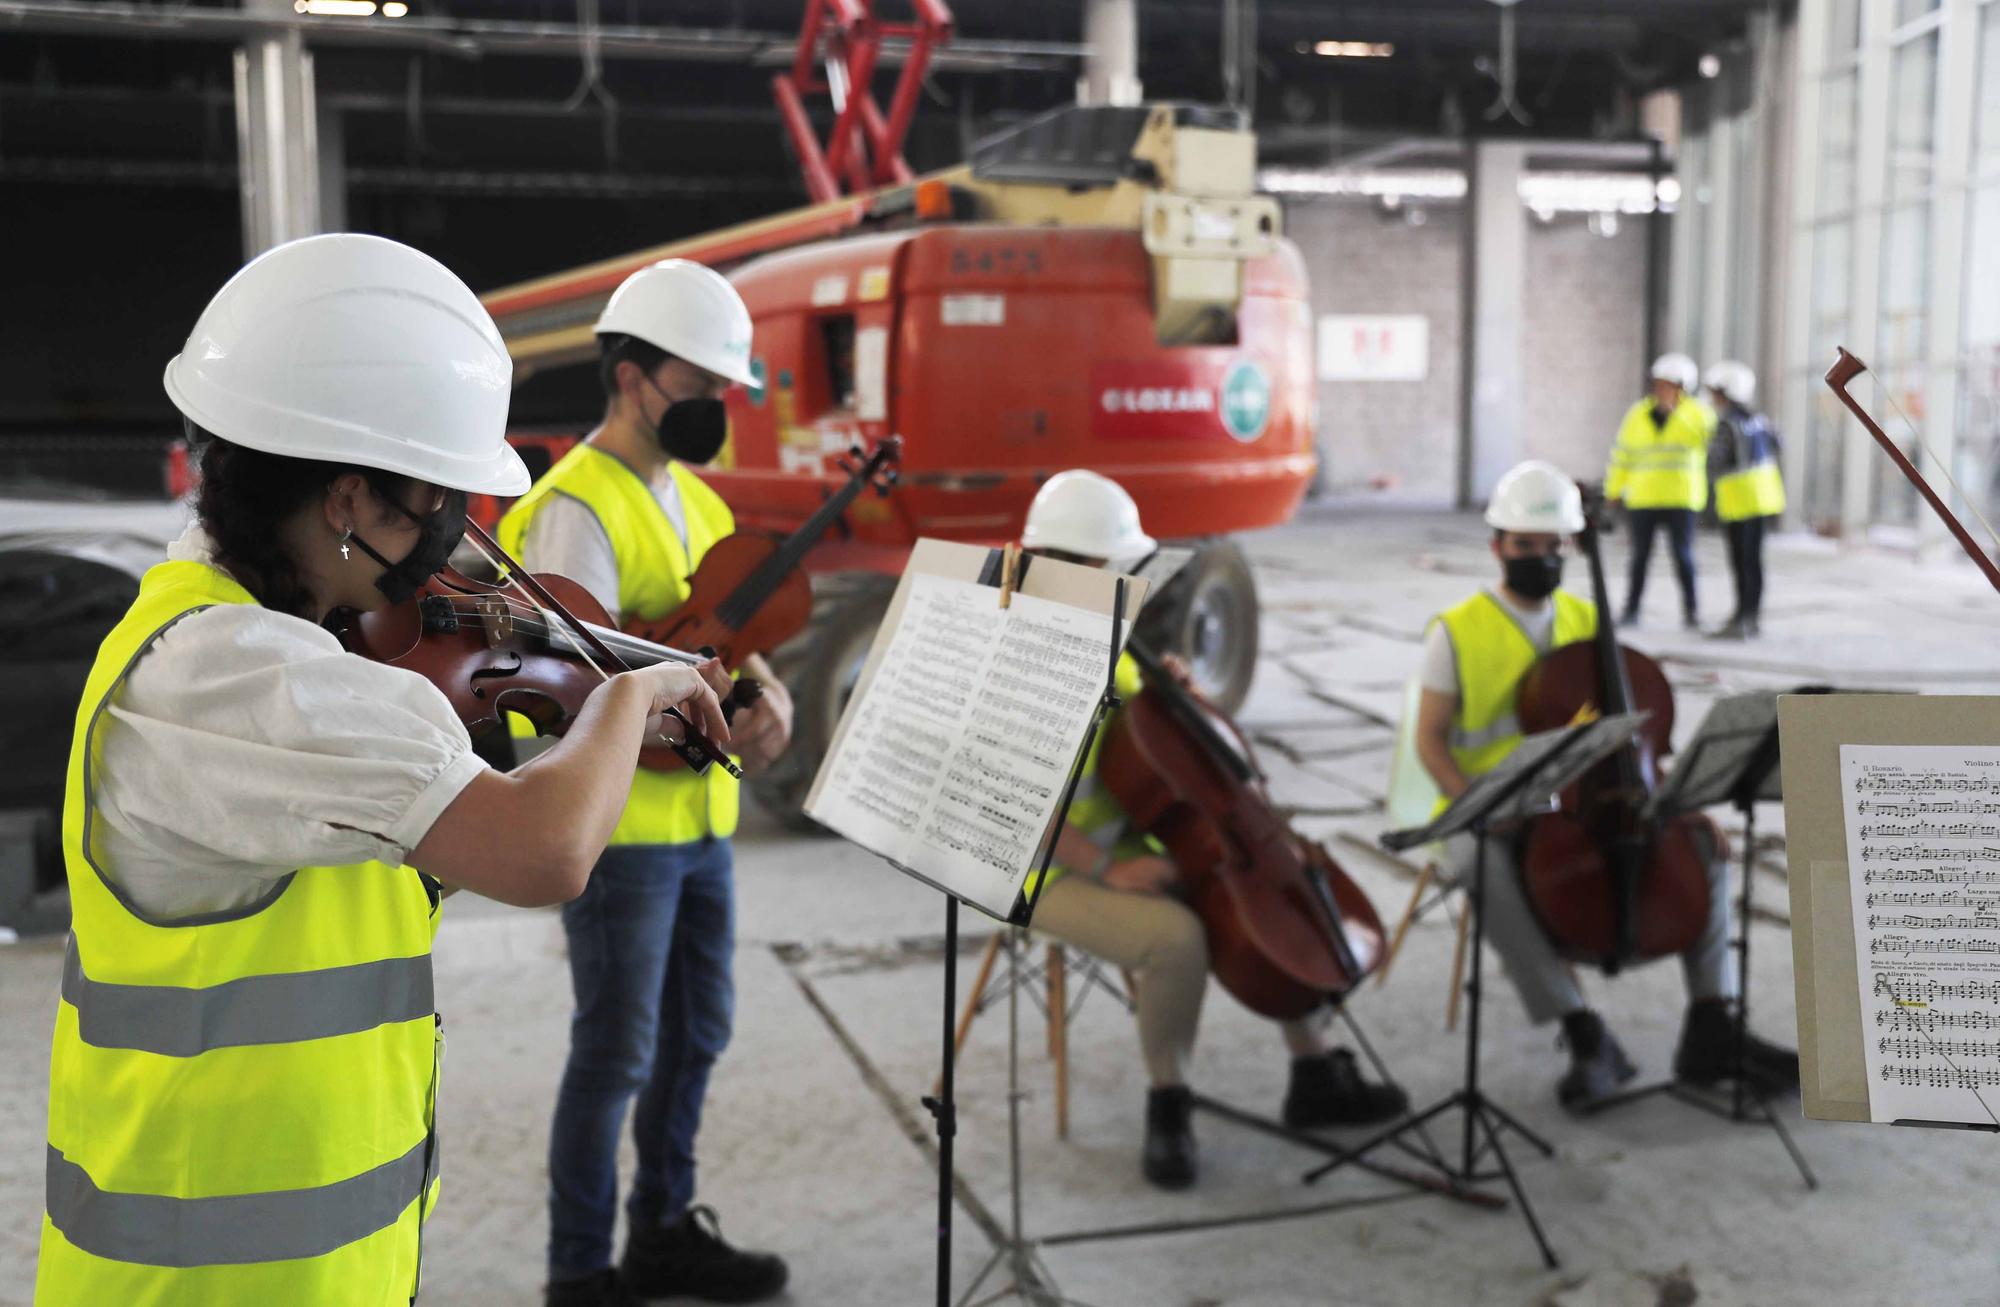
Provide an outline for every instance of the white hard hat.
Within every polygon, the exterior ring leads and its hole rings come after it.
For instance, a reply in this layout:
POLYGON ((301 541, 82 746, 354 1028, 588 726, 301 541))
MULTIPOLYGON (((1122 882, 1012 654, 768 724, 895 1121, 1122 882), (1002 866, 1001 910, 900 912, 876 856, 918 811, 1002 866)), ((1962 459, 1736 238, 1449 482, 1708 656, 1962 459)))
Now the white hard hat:
POLYGON ((1498 530, 1527 533, 1575 534, 1585 527, 1581 493, 1575 481, 1554 465, 1542 460, 1528 460, 1513 467, 1498 480, 1485 515, 1486 524, 1498 530))
POLYGON ((741 385, 756 385, 750 362, 752 326, 750 314, 736 289, 724 276, 703 265, 680 258, 660 261, 631 275, 613 293, 594 328, 597 335, 626 334, 741 385))
POLYGON ((1130 495, 1115 481, 1089 470, 1067 470, 1054 475, 1039 489, 1029 508, 1020 543, 1025 549, 1052 549, 1093 559, 1126 564, 1136 563, 1155 550, 1157 542, 1143 531, 1137 507, 1130 495))
POLYGON ((268 453, 378 468, 468 492, 514 496, 532 483, 526 467, 504 438, 511 390, 511 361, 496 326, 473 292, 436 259, 397 242, 370 235, 328 233, 283 244, 250 261, 219 290, 200 316, 182 351, 165 367, 164 388, 187 420, 226 441, 268 453))
POLYGON ((1721 360, 1711 365, 1705 374, 1704 385, 1711 390, 1719 391, 1734 404, 1746 407, 1754 403, 1756 391, 1756 375, 1747 364, 1733 360, 1721 360))
POLYGON ((1652 379, 1669 381, 1679 386, 1682 391, 1693 395, 1699 384, 1699 368, 1691 357, 1682 353, 1670 352, 1655 359, 1651 367, 1650 375, 1652 379))

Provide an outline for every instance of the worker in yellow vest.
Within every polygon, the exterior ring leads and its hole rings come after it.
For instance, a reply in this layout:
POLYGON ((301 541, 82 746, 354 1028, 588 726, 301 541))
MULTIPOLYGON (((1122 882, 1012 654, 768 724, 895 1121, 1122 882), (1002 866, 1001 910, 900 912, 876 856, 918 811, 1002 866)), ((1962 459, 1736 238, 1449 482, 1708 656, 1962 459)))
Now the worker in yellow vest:
MULTIPOLYGON (((1486 514, 1498 582, 1437 615, 1426 632, 1416 739, 1417 754, 1447 802, 1510 755, 1523 739, 1515 698, 1521 678, 1549 650, 1595 636, 1599 616, 1594 605, 1561 589, 1565 539, 1584 527, 1581 497, 1575 482, 1552 464, 1532 459, 1507 472, 1497 484, 1486 514)), ((1484 926, 1534 1024, 1561 1020, 1571 1064, 1556 1086, 1559 1102, 1582 1113, 1616 1093, 1637 1071, 1599 1015, 1588 1007, 1576 979, 1539 926, 1521 884, 1515 838, 1493 834, 1487 848, 1484 926)), ((1676 1078, 1703 1086, 1723 1079, 1733 1064, 1735 1029, 1731 1006, 1740 990, 1730 946, 1732 919, 1725 848, 1709 856, 1710 913, 1704 932, 1681 958, 1690 1000, 1674 1062, 1676 1078)), ((1761 1086, 1773 1092, 1797 1089, 1797 1054, 1746 1035, 1745 1064, 1761 1086)), ((1477 849, 1470 834, 1451 839, 1446 855, 1463 885, 1471 883, 1477 849)))
MULTIPOLYGON (((1210 969, 1203 921, 1173 893, 1178 872, 1159 844, 1130 830, 1124 809, 1098 782, 1095 743, 1064 826, 1059 832, 1049 882, 1036 904, 1034 929, 1128 970, 1134 978, 1138 1039, 1150 1081, 1141 1161, 1143 1175, 1161 1188, 1180 1189, 1195 1183, 1197 1165, 1187 1073, 1210 969)), ((1129 494, 1117 483, 1092 471, 1069 470, 1048 479, 1030 506, 1020 543, 1029 552, 1089 566, 1134 567, 1156 549, 1129 494)), ((1281 1108, 1284 1121, 1298 1130, 1395 1118, 1407 1108, 1407 1096, 1396 1086, 1364 1080, 1353 1052, 1327 1043, 1324 1014, 1280 1024, 1291 1059, 1289 1087, 1281 1108)), ((1116 678, 1120 695, 1135 695, 1141 687, 1137 665, 1129 654, 1120 660, 1116 678)), ((1183 677, 1186 671, 1169 655, 1169 669, 1183 677)))
MULTIPOLYGON (((697 1132, 711 1069, 729 1041, 733 1018, 734 881, 731 837, 737 825, 738 782, 718 767, 705 774, 638 770, 620 822, 584 893, 562 909, 577 1006, 550 1137, 549 1307, 580 1307, 672 1296, 746 1303, 779 1293, 787 1280, 787 1266, 775 1255, 735 1249, 722 1239, 713 1209, 694 1204, 697 1132), (629 1238, 618 1268, 611 1267, 621 1126, 635 1097, 636 1172, 626 1202, 629 1238)), ((727 436, 723 391, 752 381, 750 314, 728 279, 700 264, 670 259, 637 271, 614 292, 596 324, 605 407, 603 420, 502 517, 498 538, 531 571, 565 575, 592 593, 617 621, 661 619, 687 600, 690 578, 709 548, 735 530, 731 511, 693 470, 716 457, 727 436)), ((762 657, 751 657, 743 670, 763 683, 764 696, 734 719, 734 747, 748 769, 777 758, 789 738, 792 702, 762 657)))
POLYGON ((1699 628, 1693 541, 1696 517, 1707 504, 1706 457, 1715 416, 1698 399, 1699 373, 1695 362, 1685 354, 1671 353, 1660 356, 1652 365, 1650 394, 1629 408, 1620 425, 1606 475, 1605 497, 1626 507, 1632 531, 1630 572, 1621 625, 1637 623, 1655 535, 1661 530, 1668 534, 1681 593, 1684 628, 1699 628))
POLYGON ((1708 459, 1714 482, 1716 514, 1725 531, 1735 585, 1736 610, 1727 623, 1713 634, 1718 638, 1750 639, 1758 636, 1764 583, 1763 549, 1766 532, 1785 507, 1785 493, 1779 466, 1781 444, 1774 426, 1754 407, 1757 381, 1754 371, 1740 361, 1724 360, 1711 365, 1704 379, 1718 420, 1708 459))
POLYGON ((528 473, 504 440, 511 364, 497 329, 469 288, 429 256, 382 238, 339 234, 294 241, 255 259, 218 291, 166 372, 165 387, 201 457, 194 522, 141 581, 139 596, 101 645, 78 712, 62 831, 72 916, 51 1060, 45 1202, 35 1300, 50 1307, 407 1307, 420 1288, 422 1224, 439 1195, 436 1108, 443 1043, 429 959, 442 895, 459 886, 516 905, 547 905, 575 896, 616 823, 632 766, 660 710, 678 704, 712 732, 724 730, 714 691, 694 670, 665 666, 615 676, 593 693, 567 736, 531 766, 504 776, 480 761, 444 693, 416 673, 348 654, 320 623, 334 608, 371 611, 405 599, 443 564, 464 530, 467 493, 519 494, 528 473))

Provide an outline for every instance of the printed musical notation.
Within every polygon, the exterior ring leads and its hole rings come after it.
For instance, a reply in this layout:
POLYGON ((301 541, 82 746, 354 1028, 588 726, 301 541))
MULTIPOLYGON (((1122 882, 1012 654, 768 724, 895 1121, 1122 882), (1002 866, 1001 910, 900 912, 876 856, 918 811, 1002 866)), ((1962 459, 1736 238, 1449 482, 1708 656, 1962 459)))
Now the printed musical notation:
POLYGON ((1110 669, 1110 617, 1018 592, 1003 611, 994 588, 929 574, 910 576, 900 621, 848 715, 839 743, 826 760, 811 815, 829 827, 996 915, 1006 916, 1048 830, 1110 669))
POLYGON ((2000 1123, 2000 1008, 2000 821, 2000 747, 1843 745, 1841 759, 1850 889, 1865 1022, 1877 1032, 1865 1041, 1872 1118, 2000 1123))

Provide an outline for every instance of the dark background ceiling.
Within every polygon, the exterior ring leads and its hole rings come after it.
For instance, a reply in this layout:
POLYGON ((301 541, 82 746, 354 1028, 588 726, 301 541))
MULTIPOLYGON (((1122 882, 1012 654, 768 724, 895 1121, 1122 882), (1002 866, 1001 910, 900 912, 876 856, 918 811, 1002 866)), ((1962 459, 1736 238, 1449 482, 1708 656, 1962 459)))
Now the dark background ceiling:
MULTIPOLYGON (((432 252, 481 289, 791 206, 805 198, 770 100, 769 75, 795 42, 802 0, 599 0, 604 42, 601 94, 588 93, 577 43, 562 29, 525 54, 494 48, 472 58, 463 42, 402 46, 314 44, 318 96, 339 111, 349 228, 397 237, 432 252), (727 53, 634 58, 614 37, 627 28, 727 35, 727 53)), ((230 40, 189 31, 236 8, 222 3, 55 4, 0 0, 0 243, 10 310, 0 328, 0 432, 19 438, 82 432, 159 432, 171 418, 157 376, 209 294, 241 261, 230 40)), ((1312 165, 1392 137, 1502 130, 1550 138, 1631 139, 1644 93, 1693 80, 1702 54, 1729 55, 1756 4, 1738 0, 1524 0, 1516 7, 1517 97, 1531 124, 1485 121, 1497 94, 1500 11, 1485 0, 1384 0, 1352 4, 1270 0, 1255 5, 1254 107, 1267 161, 1312 165), (1319 40, 1393 43, 1388 59, 1333 59, 1311 52, 1319 40)), ((1077 0, 952 0, 962 65, 933 71, 906 152, 918 171, 956 162, 977 136, 1073 98, 1083 32, 1077 0)), ((1223 0, 1140 0, 1140 72, 1148 98, 1224 99, 1223 0)), ((550 0, 411 0, 411 19, 455 25, 479 45, 483 23, 575 25, 579 6, 550 0)))

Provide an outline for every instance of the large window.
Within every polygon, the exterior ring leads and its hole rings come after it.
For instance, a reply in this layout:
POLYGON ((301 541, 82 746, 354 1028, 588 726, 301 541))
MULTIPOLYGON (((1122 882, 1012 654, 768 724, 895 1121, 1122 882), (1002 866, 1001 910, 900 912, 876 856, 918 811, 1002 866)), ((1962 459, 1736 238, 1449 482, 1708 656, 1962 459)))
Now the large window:
MULTIPOLYGON (((1940 31, 1935 27, 1894 47, 1891 59, 1882 245, 1880 256, 1880 310, 1876 353, 1880 378, 1921 434, 1926 422, 1926 374, 1924 366, 1929 313, 1930 235, 1935 164, 1935 122, 1940 31)), ((1872 514, 1876 520, 1906 525, 1914 522, 1917 508, 1914 490, 1904 477, 1874 476, 1872 514)))
POLYGON ((1990 289, 2000 284, 2000 5, 1987 4, 1981 14, 1979 62, 1963 262, 1962 331, 1958 381, 1956 477, 1967 493, 1982 499, 1982 509, 1990 519, 2000 508, 2000 299, 1990 289))

